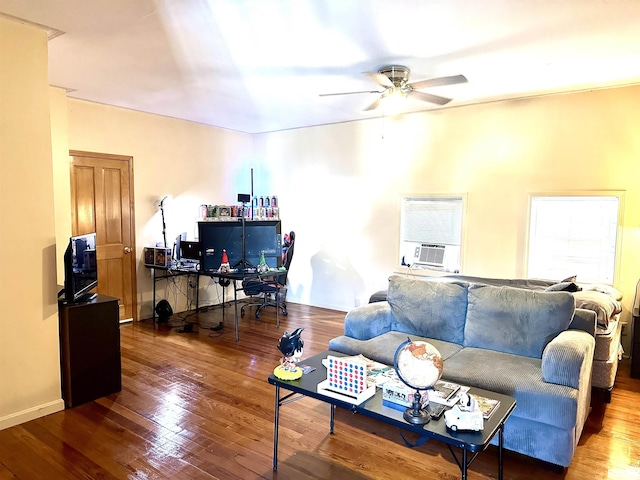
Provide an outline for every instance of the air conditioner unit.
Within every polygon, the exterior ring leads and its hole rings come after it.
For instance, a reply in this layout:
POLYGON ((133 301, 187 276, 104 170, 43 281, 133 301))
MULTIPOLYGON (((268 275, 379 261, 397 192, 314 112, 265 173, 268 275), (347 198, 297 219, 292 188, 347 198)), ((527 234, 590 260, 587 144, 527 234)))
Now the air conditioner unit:
POLYGON ((403 241, 400 247, 400 266, 414 267, 458 273, 460 269, 460 246, 456 245, 451 245, 403 241))
POLYGON ((444 264, 446 245, 430 244, 423 244, 415 247, 413 263, 419 265, 425 265, 438 267, 442 267, 444 264))

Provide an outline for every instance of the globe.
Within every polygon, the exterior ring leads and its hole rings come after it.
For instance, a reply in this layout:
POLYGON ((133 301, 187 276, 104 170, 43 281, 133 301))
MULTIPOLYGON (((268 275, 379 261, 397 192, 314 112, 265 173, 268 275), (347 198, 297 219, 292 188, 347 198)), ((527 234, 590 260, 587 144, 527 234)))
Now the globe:
POLYGON ((429 423, 430 415, 422 409, 420 390, 426 390, 433 386, 441 377, 443 372, 443 362, 441 354, 434 346, 427 342, 408 339, 397 348, 394 359, 394 367, 400 380, 410 387, 416 390, 412 407, 407 408, 404 414, 404 419, 413 424, 420 424, 429 423))

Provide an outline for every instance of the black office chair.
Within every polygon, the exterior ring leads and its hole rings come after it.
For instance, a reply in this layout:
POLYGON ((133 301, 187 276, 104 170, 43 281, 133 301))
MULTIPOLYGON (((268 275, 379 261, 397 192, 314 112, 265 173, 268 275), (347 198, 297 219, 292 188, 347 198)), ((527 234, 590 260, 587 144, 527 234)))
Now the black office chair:
POLYGON ((245 316, 245 308, 253 306, 256 306, 255 317, 260 319, 260 311, 266 307, 279 307, 283 316, 288 316, 286 301, 287 278, 294 252, 295 240, 295 232, 291 231, 289 236, 290 240, 290 244, 286 251, 284 264, 285 270, 281 273, 275 273, 267 277, 262 277, 258 279, 250 279, 242 282, 242 286, 246 295, 257 298, 257 301, 243 305, 241 309, 241 316, 245 316), (280 295, 280 302, 276 298, 276 294, 280 295))

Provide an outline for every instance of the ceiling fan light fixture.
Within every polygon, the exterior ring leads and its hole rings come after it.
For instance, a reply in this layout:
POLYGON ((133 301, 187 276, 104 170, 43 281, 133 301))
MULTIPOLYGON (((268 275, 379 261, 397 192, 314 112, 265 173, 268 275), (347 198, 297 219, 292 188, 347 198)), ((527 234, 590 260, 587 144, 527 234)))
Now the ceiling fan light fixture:
POLYGON ((401 113, 406 104, 403 100, 410 96, 415 100, 426 102, 441 106, 448 103, 453 99, 420 91, 427 88, 465 83, 469 80, 463 75, 457 75, 435 78, 414 82, 409 82, 410 68, 399 65, 390 65, 379 68, 377 72, 370 72, 364 73, 382 87, 382 91, 361 91, 320 94, 320 96, 342 95, 366 93, 376 93, 380 95, 374 102, 364 109, 364 111, 372 111, 384 105, 386 112, 401 113))
POLYGON ((394 87, 404 87, 408 82, 410 73, 410 69, 408 67, 397 65, 391 65, 389 66, 383 67, 378 70, 378 73, 385 76, 390 80, 394 87))
POLYGON ((401 88, 397 87, 393 87, 386 91, 383 95, 382 102, 382 106, 385 112, 393 115, 398 114, 403 112, 406 106, 407 93, 401 88))

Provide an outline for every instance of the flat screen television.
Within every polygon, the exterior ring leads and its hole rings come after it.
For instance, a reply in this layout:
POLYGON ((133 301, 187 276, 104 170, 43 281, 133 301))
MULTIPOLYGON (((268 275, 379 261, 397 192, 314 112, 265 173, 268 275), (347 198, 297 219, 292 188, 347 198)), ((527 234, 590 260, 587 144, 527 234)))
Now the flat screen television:
POLYGON ((90 234, 79 235, 71 237, 64 255, 64 287, 61 293, 66 301, 72 303, 83 302, 89 300, 93 296, 88 292, 96 287, 98 282, 97 271, 96 244, 96 233, 88 233, 90 234))
MULTIPOLYGON (((221 265, 222 251, 226 250, 231 268, 238 267, 242 259, 242 221, 199 222, 198 226, 201 251, 201 271, 217 271, 221 265)), ((245 260, 251 266, 257 266, 262 252, 264 252, 266 262, 270 267, 275 268, 282 266, 282 256, 281 221, 245 221, 245 260)))

